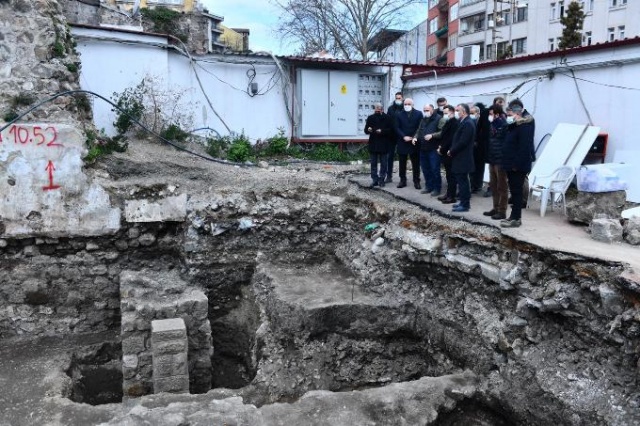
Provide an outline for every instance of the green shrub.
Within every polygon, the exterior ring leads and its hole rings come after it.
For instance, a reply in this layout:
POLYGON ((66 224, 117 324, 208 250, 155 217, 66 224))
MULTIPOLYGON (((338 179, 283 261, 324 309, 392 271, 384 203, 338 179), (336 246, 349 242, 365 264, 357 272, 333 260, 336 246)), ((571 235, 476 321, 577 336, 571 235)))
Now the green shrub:
POLYGON ((337 144, 323 143, 324 144, 319 144, 312 149, 308 155, 309 159, 318 161, 322 161, 343 162, 350 161, 349 155, 342 151, 337 144))
POLYGON ((285 135, 284 128, 279 128, 277 134, 273 137, 268 139, 266 148, 264 150, 264 154, 268 156, 276 156, 286 154, 289 143, 289 139, 285 135))
POLYGON ((144 80, 134 88, 127 88, 120 94, 116 92, 113 93, 113 99, 118 107, 112 109, 116 114, 116 120, 113 124, 118 131, 118 135, 123 135, 130 129, 134 122, 140 120, 145 110, 144 103, 144 93, 145 89, 144 80))
POLYGON ((251 144, 244 134, 239 135, 241 136, 234 138, 228 150, 227 155, 227 160, 235 162, 244 162, 248 160, 251 156, 252 152, 252 148, 251 144))
POLYGON ((164 128, 160 133, 161 137, 167 140, 172 141, 183 143, 189 138, 189 134, 183 130, 177 125, 171 124, 164 128))
POLYGON ((207 138, 207 146, 206 150, 209 155, 215 158, 224 158, 228 149, 231 144, 231 136, 223 136, 225 137, 207 138))
POLYGON ((86 130, 85 133, 86 139, 86 143, 89 149, 87 156, 83 159, 87 162, 91 163, 101 156, 115 152, 124 152, 128 147, 128 143, 126 137, 122 136, 118 136, 110 138, 104 134, 103 130, 99 134, 92 130, 86 130))
POLYGON ((65 65, 68 71, 72 73, 77 73, 79 69, 79 64, 77 63, 67 63, 65 65))

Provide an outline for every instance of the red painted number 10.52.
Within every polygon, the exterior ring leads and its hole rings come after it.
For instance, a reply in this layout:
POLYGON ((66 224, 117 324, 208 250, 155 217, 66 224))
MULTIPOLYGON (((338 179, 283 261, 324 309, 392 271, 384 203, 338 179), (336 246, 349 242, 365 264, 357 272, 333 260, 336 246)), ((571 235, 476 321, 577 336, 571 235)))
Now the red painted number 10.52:
POLYGON ((9 131, 9 137, 13 139, 14 144, 18 144, 22 145, 33 144, 37 146, 50 147, 61 147, 64 145, 57 142, 58 133, 55 127, 51 126, 44 128, 40 126, 28 127, 13 125, 9 131))

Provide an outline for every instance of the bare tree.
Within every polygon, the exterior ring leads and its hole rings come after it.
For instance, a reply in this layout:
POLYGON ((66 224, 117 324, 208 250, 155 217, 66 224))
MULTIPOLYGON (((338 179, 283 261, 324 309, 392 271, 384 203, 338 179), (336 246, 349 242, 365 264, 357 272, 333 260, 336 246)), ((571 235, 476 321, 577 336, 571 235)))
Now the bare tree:
MULTIPOLYGON (((427 0, 271 0, 282 10, 277 32, 290 41, 301 44, 303 55, 323 50, 346 59, 367 59, 369 55, 369 39, 383 29, 396 26, 406 27, 408 7, 418 4, 426 4, 427 0)), ((426 6, 423 13, 426 20, 427 14, 426 6)))

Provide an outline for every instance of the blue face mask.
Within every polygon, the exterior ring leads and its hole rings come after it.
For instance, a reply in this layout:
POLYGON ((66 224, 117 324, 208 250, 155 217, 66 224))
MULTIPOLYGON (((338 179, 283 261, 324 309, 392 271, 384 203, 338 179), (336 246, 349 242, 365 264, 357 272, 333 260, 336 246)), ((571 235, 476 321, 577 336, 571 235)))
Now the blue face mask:
POLYGON ((506 119, 507 124, 511 124, 514 123, 515 119, 515 117, 513 116, 508 116, 506 119))

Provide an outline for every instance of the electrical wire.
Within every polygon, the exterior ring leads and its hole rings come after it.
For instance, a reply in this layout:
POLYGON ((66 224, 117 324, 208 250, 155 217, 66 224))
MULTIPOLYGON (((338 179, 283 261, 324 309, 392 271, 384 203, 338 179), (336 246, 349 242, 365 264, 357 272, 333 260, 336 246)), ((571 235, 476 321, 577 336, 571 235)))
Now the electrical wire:
POLYGON ((127 114, 124 110, 110 100, 92 91, 82 90, 78 89, 61 92, 49 97, 46 99, 37 103, 4 125, 0 127, 0 133, 23 117, 27 115, 41 106, 58 98, 64 96, 82 93, 94 96, 108 103, 113 107, 125 115, 134 123, 158 139, 176 149, 190 154, 205 160, 222 164, 246 167, 258 167, 252 163, 239 163, 218 159, 200 154, 196 152, 187 149, 170 141, 153 131, 136 119, 127 114))
POLYGON ((559 72, 558 71, 557 75, 561 75, 565 77, 572 78, 576 80, 582 81, 596 85, 613 88, 625 90, 640 91, 640 88, 629 87, 609 84, 597 82, 579 77, 577 77, 574 75, 570 76, 566 74, 559 72))
POLYGON ((584 110, 586 114, 590 125, 593 126, 593 121, 591 117, 588 109, 585 103, 580 89, 576 78, 573 69, 570 69, 573 79, 578 95, 579 99, 584 110))

